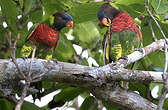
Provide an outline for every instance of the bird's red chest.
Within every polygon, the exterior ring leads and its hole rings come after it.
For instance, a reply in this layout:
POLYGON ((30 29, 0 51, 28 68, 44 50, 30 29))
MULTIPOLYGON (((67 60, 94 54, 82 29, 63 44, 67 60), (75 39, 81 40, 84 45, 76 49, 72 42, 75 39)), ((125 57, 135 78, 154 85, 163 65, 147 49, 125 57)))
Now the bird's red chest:
POLYGON ((139 37, 140 40, 142 36, 137 24, 135 23, 133 19, 129 14, 122 12, 121 12, 112 20, 111 31, 114 32, 118 32, 128 30, 133 31, 137 33, 139 37))
POLYGON ((44 24, 39 24, 32 32, 28 38, 28 40, 29 40, 36 45, 36 44, 40 43, 41 44, 49 45, 48 46, 55 49, 57 45, 59 37, 59 31, 57 31, 51 28, 44 24))
POLYGON ((137 27, 137 25, 134 21, 132 17, 128 14, 123 12, 120 12, 112 21, 112 31, 122 31, 128 29, 132 29, 137 27))

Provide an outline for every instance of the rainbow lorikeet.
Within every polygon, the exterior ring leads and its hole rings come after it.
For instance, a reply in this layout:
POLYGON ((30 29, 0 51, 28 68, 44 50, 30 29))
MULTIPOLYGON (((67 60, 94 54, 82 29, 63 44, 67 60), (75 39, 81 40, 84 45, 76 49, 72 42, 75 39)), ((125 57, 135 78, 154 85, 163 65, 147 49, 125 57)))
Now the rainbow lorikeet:
MULTIPOLYGON (((32 53, 32 60, 34 57, 34 55, 33 54, 34 52, 35 55, 35 49, 37 46, 36 57, 49 60, 52 58, 52 54, 54 50, 57 46, 58 44, 59 34, 62 28, 67 27, 73 27, 73 23, 72 16, 67 13, 63 12, 57 12, 52 16, 54 17, 53 21, 53 25, 51 26, 50 27, 44 24, 40 24, 34 25, 32 29, 30 29, 31 32, 29 36, 27 37, 26 42, 23 47, 21 51, 22 57, 29 57, 31 54, 32 53), (33 53, 31 52, 33 49, 33 53), (34 50, 33 48, 34 46, 34 50)), ((37 94, 33 94, 33 99, 35 100, 36 98, 40 99, 43 94, 42 91, 42 82, 37 82, 39 83, 32 83, 31 86, 35 86, 35 88, 40 90, 37 94)), ((31 61, 30 70, 31 70, 32 63, 31 61)))
POLYGON ((33 26, 33 29, 31 29, 31 33, 30 34, 27 38, 26 40, 26 44, 23 47, 21 51, 21 53, 23 57, 29 57, 33 49, 33 45, 37 47, 36 56, 39 58, 46 59, 48 60, 52 58, 52 54, 54 49, 57 47, 59 36, 60 30, 65 27, 73 27, 73 23, 72 16, 67 13, 63 12, 57 12, 53 15, 54 19, 52 27, 51 25, 50 27, 44 24, 37 24, 33 26))
MULTIPOLYGON (((104 58, 105 64, 107 64, 113 62, 114 62, 123 56, 126 56, 133 52, 135 48, 137 48, 140 46, 141 42, 142 35, 138 26, 134 21, 132 17, 129 14, 122 11, 118 10, 110 5, 109 3, 105 3, 99 8, 98 12, 97 17, 98 15, 99 25, 101 27, 108 27, 108 29, 104 37, 103 45, 104 49, 104 58)), ((123 86, 122 82, 121 85, 122 86, 123 86)))

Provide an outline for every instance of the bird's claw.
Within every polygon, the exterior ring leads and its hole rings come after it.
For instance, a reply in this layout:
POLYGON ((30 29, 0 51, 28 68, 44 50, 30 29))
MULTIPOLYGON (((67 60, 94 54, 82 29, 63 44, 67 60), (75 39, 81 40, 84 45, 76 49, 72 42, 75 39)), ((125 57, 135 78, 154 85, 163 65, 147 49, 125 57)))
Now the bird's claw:
POLYGON ((134 51, 138 51, 142 53, 143 55, 144 52, 142 48, 135 48, 134 51))
POLYGON ((29 57, 22 56, 21 57, 25 62, 28 58, 29 57))
POLYGON ((50 59, 57 64, 58 64, 58 63, 57 59, 50 59))
POLYGON ((126 56, 121 56, 118 60, 122 59, 127 60, 128 60, 128 57, 126 56))

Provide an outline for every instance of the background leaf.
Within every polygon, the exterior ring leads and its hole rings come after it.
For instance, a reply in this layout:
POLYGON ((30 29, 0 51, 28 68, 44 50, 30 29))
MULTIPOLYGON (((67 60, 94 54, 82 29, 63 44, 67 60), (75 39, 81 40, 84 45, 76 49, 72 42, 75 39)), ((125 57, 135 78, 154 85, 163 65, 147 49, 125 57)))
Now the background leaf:
POLYGON ((3 110, 12 110, 14 108, 14 104, 13 104, 7 100, 5 99, 0 99, 0 109, 3 110))
POLYGON ((86 98, 85 99, 80 107, 80 109, 78 110, 98 110, 98 108, 95 98, 92 96, 90 96, 86 98))
POLYGON ((65 88, 59 93, 54 97, 54 101, 56 102, 61 101, 70 101, 74 99, 76 97, 82 92, 83 92, 83 89, 80 88, 68 87, 66 88, 65 88))
POLYGON ((166 14, 164 13, 168 12, 168 1, 166 0, 152 0, 151 3, 151 4, 158 15, 159 14, 166 14))
POLYGON ((24 102, 21 109, 26 110, 41 110, 39 107, 32 103, 25 101, 24 102))

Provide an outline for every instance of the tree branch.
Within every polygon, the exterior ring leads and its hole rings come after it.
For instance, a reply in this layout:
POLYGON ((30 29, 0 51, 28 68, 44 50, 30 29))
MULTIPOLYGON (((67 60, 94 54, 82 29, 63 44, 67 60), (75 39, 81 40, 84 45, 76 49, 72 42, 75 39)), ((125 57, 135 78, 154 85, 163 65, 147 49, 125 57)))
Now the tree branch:
POLYGON ((117 105, 121 107, 125 110, 152 110, 156 110, 157 106, 154 104, 145 99, 142 98, 139 94, 126 90, 124 90, 120 88, 116 90, 107 90, 104 88, 97 88, 92 91, 92 92, 96 97, 105 101, 110 104, 117 105), (121 103, 118 102, 123 102, 121 103))
POLYGON ((163 39, 159 40, 156 40, 158 41, 154 42, 147 46, 143 48, 142 47, 143 52, 137 51, 135 51, 129 55, 128 56, 128 60, 121 59, 116 62, 116 64, 120 65, 121 66, 125 67, 132 63, 137 61, 146 56, 156 51, 163 50, 161 49, 165 48, 165 44, 164 46, 165 42, 165 40, 163 39))
MULTIPOLYGON (((152 76, 150 76, 149 72, 144 72, 129 70, 121 69, 121 72, 119 67, 118 71, 117 69, 113 70, 112 69, 111 65, 108 65, 98 68, 89 67, 76 64, 65 63, 61 62, 56 63, 52 61, 50 61, 39 59, 34 59, 33 65, 32 68, 32 75, 37 74, 38 74, 40 70, 41 72, 45 74, 42 79, 43 80, 47 81, 67 83, 74 86, 82 87, 91 92, 99 98, 112 104, 120 105, 125 108, 130 108, 130 104, 131 102, 133 106, 129 109, 135 109, 140 108, 144 109, 145 107, 148 108, 152 108, 150 107, 146 107, 152 105, 150 106, 157 106, 155 105, 133 92, 125 90, 119 88, 111 87, 109 78, 110 79, 111 78, 114 80, 122 80, 126 77, 119 77, 122 76, 130 75, 131 76, 124 80, 130 79, 130 81, 136 81, 137 83, 136 79, 140 81, 141 82, 149 82, 154 80, 152 76), (144 105, 139 105, 136 100, 140 100, 145 103, 142 104, 144 105), (100 75, 96 76, 95 77, 95 72, 100 75), (117 99, 113 97, 118 97, 119 94, 120 98, 117 99), (127 96, 127 100, 125 100, 125 96, 126 98, 127 96), (135 75, 133 74, 137 74, 137 76, 135 75), (117 79, 117 77, 119 78, 121 79, 117 79), (104 96, 107 95, 106 97, 104 96)), ((0 79, 4 79, 2 78, 10 75, 9 80, 15 80, 20 78, 18 76, 17 78, 18 71, 16 71, 15 66, 10 60, 0 60, 0 62, 5 62, 5 66, 1 66, 1 67, 5 67, 7 68, 3 69, 0 68, 0 70, 5 70, 1 73, 3 74, 0 79)), ((21 59, 17 59, 17 62, 22 71, 25 71, 25 74, 28 74, 29 68, 29 64, 31 59, 29 59, 25 61, 21 59)), ((19 85, 10 85, 14 88, 19 85)), ((1 83, 8 83, 1 80, 0 80, 1 83)), ((150 109, 148 110, 152 110, 154 109, 150 109)))
POLYGON ((158 104, 157 110, 162 110, 163 105, 166 97, 166 95, 168 92, 168 76, 167 72, 168 62, 168 57, 167 46, 168 42, 166 37, 164 33, 159 24, 149 9, 148 2, 145 0, 144 1, 145 8, 146 8, 149 15, 153 20, 156 24, 160 31, 162 35, 165 40, 165 60, 166 58, 165 63, 163 74, 163 76, 162 74, 164 81, 164 87, 162 89, 162 93, 160 98, 158 104))
MULTIPOLYGON (((106 65, 98 68, 85 66, 77 64, 66 63, 62 62, 57 62, 40 59, 34 59, 33 65, 31 70, 32 72, 32 76, 40 76, 42 77, 38 80, 67 83, 71 85, 81 87, 93 93, 96 97, 109 103, 119 105, 125 108, 140 110, 142 110, 146 109, 151 110, 156 109, 157 106, 149 101, 143 98, 139 95, 133 92, 126 90, 119 88, 121 87, 115 86, 115 87, 111 85, 112 80, 113 81, 118 81, 122 80, 125 81, 129 81, 141 83, 159 82, 163 82, 162 77, 162 72, 145 71, 133 70, 129 70, 122 68, 138 60, 151 53, 164 48, 165 40, 161 39, 143 48, 144 52, 142 53, 138 51, 133 52, 132 54, 128 55, 128 60, 126 61, 122 59, 121 59, 115 63, 106 65), (139 103, 139 100, 141 100, 141 103, 139 103)), ((0 91, 6 90, 6 86, 8 89, 13 90, 12 92, 18 88, 18 83, 22 78, 18 77, 19 72, 18 71, 15 64, 10 60, 0 59, 0 86, 0 91), (13 81, 12 83, 10 82, 13 81)), ((25 76, 27 76, 29 72, 29 67, 31 59, 24 60, 22 59, 16 59, 16 61, 20 69, 24 72, 25 76)))
POLYGON ((24 101, 24 99, 27 95, 27 90, 29 86, 30 85, 25 85, 22 91, 22 94, 20 99, 17 104, 15 108, 15 110, 21 110, 21 107, 24 101))

